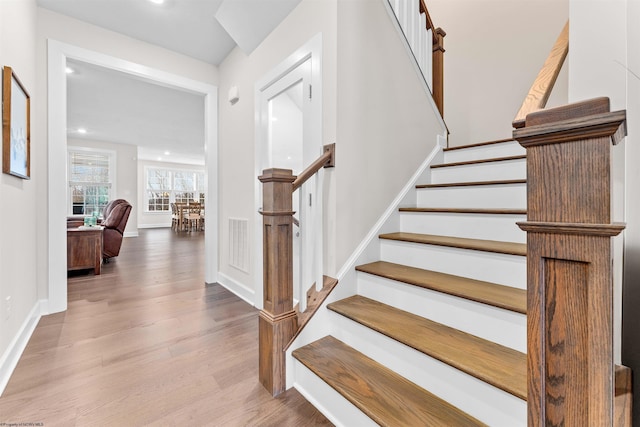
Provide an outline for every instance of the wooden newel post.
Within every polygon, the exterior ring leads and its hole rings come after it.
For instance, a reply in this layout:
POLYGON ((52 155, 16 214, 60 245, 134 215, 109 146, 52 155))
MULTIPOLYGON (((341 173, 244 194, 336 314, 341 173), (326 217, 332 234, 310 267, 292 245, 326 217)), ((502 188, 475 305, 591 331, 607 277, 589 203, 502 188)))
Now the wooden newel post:
POLYGON ((263 254, 263 308, 259 315, 259 379, 263 386, 275 396, 284 391, 286 387, 285 356, 284 348, 298 329, 297 315, 293 308, 293 270, 292 229, 293 223, 292 196, 294 176, 291 170, 279 169, 267 169, 259 179, 263 184, 263 254))
POLYGON ((442 117, 444 117, 444 55, 445 51, 444 46, 444 37, 446 36, 446 32, 442 28, 438 27, 433 32, 433 37, 432 52, 433 56, 432 69, 432 94, 435 103, 442 117))
POLYGON ((613 298, 611 238, 621 232, 625 225, 611 223, 611 141, 615 144, 626 135, 625 112, 609 112, 609 101, 607 97, 529 114, 524 128, 514 131, 514 138, 527 149, 528 221, 518 225, 527 232, 528 256, 528 426, 612 426, 614 413, 613 298))

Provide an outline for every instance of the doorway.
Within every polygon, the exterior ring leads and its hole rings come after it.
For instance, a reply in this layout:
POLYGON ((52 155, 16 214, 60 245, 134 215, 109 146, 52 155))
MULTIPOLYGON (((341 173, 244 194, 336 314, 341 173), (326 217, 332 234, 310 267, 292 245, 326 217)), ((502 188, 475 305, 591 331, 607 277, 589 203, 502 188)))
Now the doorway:
MULTIPOLYGON (((264 169, 275 168, 291 169, 296 176, 322 154, 321 69, 321 39, 319 34, 263 77, 256 85, 256 176, 261 174, 264 169)), ((322 271, 322 252, 317 249, 321 234, 316 231, 321 229, 322 215, 318 212, 321 205, 315 175, 293 194, 294 226, 293 234, 294 272, 294 299, 301 301, 301 289, 310 287, 322 271)), ((255 247, 257 254, 255 263, 256 291, 255 305, 259 308, 263 306, 262 271, 262 216, 256 215, 255 247)), ((257 213, 262 205, 262 186, 257 184, 255 195, 257 213)))
POLYGON ((48 40, 48 139, 49 143, 48 158, 48 191, 49 197, 48 220, 48 314, 67 310, 66 233, 65 219, 67 214, 66 197, 59 197, 66 194, 67 112, 66 79, 65 69, 67 58, 73 59, 119 71, 163 85, 204 95, 205 151, 205 163, 207 195, 205 199, 205 209, 210 226, 205 235, 205 282, 212 283, 217 281, 218 264, 217 229, 218 220, 217 137, 217 87, 152 68, 56 41, 48 40))

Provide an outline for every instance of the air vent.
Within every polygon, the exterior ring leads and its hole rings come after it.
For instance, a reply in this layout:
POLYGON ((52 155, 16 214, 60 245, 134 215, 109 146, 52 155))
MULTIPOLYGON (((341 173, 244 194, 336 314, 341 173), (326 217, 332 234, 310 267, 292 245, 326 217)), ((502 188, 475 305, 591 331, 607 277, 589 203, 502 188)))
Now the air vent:
POLYGON ((248 219, 238 218, 229 218, 229 263, 231 266, 248 273, 249 271, 249 255, 248 232, 248 219))

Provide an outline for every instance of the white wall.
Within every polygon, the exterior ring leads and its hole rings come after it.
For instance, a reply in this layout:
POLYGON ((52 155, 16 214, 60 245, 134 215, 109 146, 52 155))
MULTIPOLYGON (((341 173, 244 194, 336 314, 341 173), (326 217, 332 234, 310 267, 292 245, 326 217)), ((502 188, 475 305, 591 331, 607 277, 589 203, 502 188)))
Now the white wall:
POLYGON ((142 160, 137 161, 137 182, 140 184, 136 190, 136 200, 138 208, 136 213, 139 228, 146 228, 171 227, 171 212, 149 212, 145 211, 146 204, 145 203, 146 182, 145 171, 145 167, 154 167, 172 169, 189 170, 201 172, 205 169, 201 166, 196 166, 188 164, 142 160))
POLYGON ((637 159, 640 159, 640 28, 638 24, 640 17, 640 1, 627 1, 627 61, 626 65, 629 70, 626 74, 627 88, 627 114, 628 136, 626 140, 626 159, 625 218, 627 225, 625 232, 623 295, 622 306, 623 323, 622 328, 622 363, 634 369, 634 425, 640 425, 640 356, 640 342, 639 338, 640 313, 638 309, 640 301, 640 241, 640 198, 637 191, 640 186, 640 170, 637 166, 637 159))
POLYGON ((68 147, 77 147, 88 148, 98 150, 105 150, 115 152, 116 171, 115 178, 115 191, 112 195, 112 199, 116 199, 121 198, 127 200, 132 206, 132 210, 127 223, 125 231, 125 236, 130 237, 138 235, 138 215, 141 207, 138 203, 138 186, 137 161, 137 147, 133 145, 81 139, 68 139, 67 142, 68 147))
MULTIPOLYGON (((638 26, 640 15, 640 2, 633 0, 622 0, 606 2, 591 0, 571 0, 572 35, 576 33, 570 44, 571 53, 569 98, 572 102, 599 96, 610 97, 612 111, 626 109, 628 135, 624 142, 614 148, 613 169, 614 220, 626 222, 626 228, 621 238, 616 238, 614 245, 614 263, 624 259, 623 278, 619 277, 619 271, 615 272, 614 279, 616 322, 614 331, 616 359, 634 370, 634 390, 640 388, 640 343, 638 339, 640 332, 640 284, 640 200, 638 190, 640 183, 640 172, 637 166, 637 160, 640 156, 640 30, 638 26), (598 37, 593 31, 594 25, 605 30, 607 37, 598 37), (621 333, 622 337, 621 349, 619 338, 621 333)), ((640 424, 640 393, 634 392, 634 425, 640 424)))
POLYGON ((255 230, 254 190, 257 177, 255 170, 255 83, 318 33, 322 33, 323 59, 322 79, 323 114, 323 144, 336 141, 335 125, 336 15, 336 0, 303 0, 287 17, 250 55, 246 55, 238 48, 234 49, 219 67, 221 100, 219 104, 220 214, 220 280, 230 287, 235 282, 241 289, 234 288, 246 298, 253 301, 256 279, 262 277, 262 271, 254 271, 255 250, 251 248, 250 259, 250 269, 248 273, 230 266, 227 251, 229 240, 227 225, 230 217, 249 219, 248 235, 253 237, 255 230), (240 100, 232 106, 225 100, 231 86, 238 86, 240 100))
POLYGON ((331 189, 335 197, 328 206, 331 221, 329 243, 331 252, 327 254, 330 275, 341 268, 348 258, 436 145, 436 135, 445 133, 421 85, 420 80, 382 1, 353 0, 338 3, 338 77, 336 163, 331 189))
MULTIPOLYGON (((626 1, 605 2, 588 0, 571 1, 570 15, 569 102, 576 102, 602 96, 610 97, 611 111, 625 109, 627 104, 627 73, 625 69, 627 61, 627 32, 626 1), (594 25, 607 29, 607 36, 605 40, 593 34, 594 25)), ((630 144, 628 139, 613 149, 612 170, 612 220, 617 221, 625 221, 625 150, 630 144)), ((616 364, 621 362, 621 323, 623 235, 614 239, 613 251, 614 263, 614 355, 616 364)), ((628 219, 632 223, 636 221, 633 217, 628 219)))
MULTIPOLYGON (((445 51, 444 58, 444 118, 450 131, 449 146, 455 146, 511 137, 513 120, 529 89, 568 18, 568 0, 543 1, 539 0, 429 0, 427 4, 435 26, 442 27, 447 34, 444 40, 445 51)), ((565 66, 559 77, 548 106, 565 105, 567 98, 567 71, 565 66)))
POLYGON ((35 188, 47 179, 39 153, 46 152, 46 145, 41 128, 37 124, 37 116, 35 112, 41 95, 36 84, 36 74, 35 39, 37 20, 35 1, 28 0, 20 1, 0 1, 0 66, 11 66, 31 96, 31 180, 24 180, 5 174, 0 174, 0 272, 0 394, 4 387, 8 370, 18 354, 14 353, 19 345, 15 340, 29 327, 28 322, 37 320, 39 313, 37 306, 38 297, 37 284, 39 271, 33 267, 37 259, 40 231, 38 217, 47 216, 43 209, 46 204, 46 199, 39 198, 35 188))

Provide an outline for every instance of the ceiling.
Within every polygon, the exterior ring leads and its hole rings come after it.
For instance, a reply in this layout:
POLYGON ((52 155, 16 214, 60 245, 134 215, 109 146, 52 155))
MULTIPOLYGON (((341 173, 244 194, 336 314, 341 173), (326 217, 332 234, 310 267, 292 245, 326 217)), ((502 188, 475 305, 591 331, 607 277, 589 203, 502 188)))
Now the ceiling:
POLYGON ((169 160, 175 162, 194 164, 202 164, 204 159, 204 96, 163 86, 117 71, 69 59, 66 65, 74 72, 67 75, 67 134, 69 139, 87 139, 137 145, 139 149, 138 158, 150 160, 169 160), (84 129, 87 133, 80 133, 79 129, 84 129))
MULTIPOLYGON (((204 156, 204 97, 162 86, 119 72, 76 61, 68 61, 74 73, 68 74, 68 138, 80 138, 138 145, 140 158, 157 160, 169 151, 171 162, 202 163, 204 156), (78 128, 86 128, 87 134, 77 133, 78 128)), ((302 0, 166 0, 161 6, 148 0, 36 0, 39 6, 182 54, 218 66, 236 45, 247 54, 251 53, 290 12, 302 0)))

